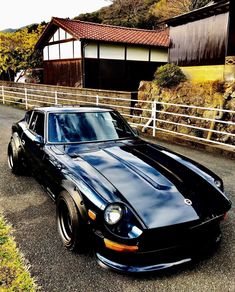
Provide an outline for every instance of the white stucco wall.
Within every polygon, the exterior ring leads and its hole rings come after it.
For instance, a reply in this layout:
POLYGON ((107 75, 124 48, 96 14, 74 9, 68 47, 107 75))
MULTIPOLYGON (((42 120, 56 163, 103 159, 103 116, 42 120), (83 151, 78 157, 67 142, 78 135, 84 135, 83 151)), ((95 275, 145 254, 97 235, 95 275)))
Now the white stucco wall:
MULTIPOLYGON (((94 42, 90 42, 84 46, 84 54, 85 58, 95 58, 115 60, 126 60, 130 61, 161 62, 168 62, 168 50, 163 48, 153 48, 145 47, 137 45, 133 46, 117 45, 109 43, 101 44, 94 42)), ((72 36, 62 29, 60 27, 51 38, 48 44, 43 51, 43 56, 44 60, 54 60, 65 59, 82 58, 81 45, 80 40, 72 40, 72 36), (61 42, 56 44, 52 42, 61 42), (68 40, 67 43, 63 41, 68 40)))

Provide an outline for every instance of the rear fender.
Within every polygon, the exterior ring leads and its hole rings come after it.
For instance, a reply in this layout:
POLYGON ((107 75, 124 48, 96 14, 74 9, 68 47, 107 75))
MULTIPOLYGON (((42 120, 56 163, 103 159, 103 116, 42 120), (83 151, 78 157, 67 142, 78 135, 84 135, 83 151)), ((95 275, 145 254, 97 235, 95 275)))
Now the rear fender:
POLYGON ((12 135, 8 148, 8 152, 10 146, 13 152, 13 158, 17 160, 19 160, 22 155, 22 150, 23 150, 20 138, 17 132, 14 132, 12 135))
POLYGON ((14 143, 15 146, 18 151, 20 151, 20 150, 22 147, 21 141, 19 136, 17 132, 14 132, 12 135, 11 139, 11 143, 14 143))

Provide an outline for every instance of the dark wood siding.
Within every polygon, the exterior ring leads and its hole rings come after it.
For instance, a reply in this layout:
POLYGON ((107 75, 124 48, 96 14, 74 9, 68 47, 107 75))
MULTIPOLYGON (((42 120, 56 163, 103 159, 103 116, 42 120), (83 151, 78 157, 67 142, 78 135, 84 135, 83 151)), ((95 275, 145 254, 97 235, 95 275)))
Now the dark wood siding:
POLYGON ((163 63, 153 62, 131 61, 110 60, 100 59, 85 59, 85 78, 84 87, 88 88, 107 89, 112 90, 135 91, 138 89, 140 81, 143 80, 149 81, 153 79, 154 73, 159 66, 163 65, 163 63))
POLYGON ((170 48, 169 59, 170 63, 174 63, 180 66, 207 65, 219 65, 225 63, 226 49, 227 40, 228 18, 228 13, 224 13, 184 24, 174 27, 175 26, 170 27, 170 32, 171 44, 170 48))
POLYGON ((79 59, 74 59, 69 60, 64 60, 48 61, 44 61, 44 84, 54 85, 69 86, 73 87, 78 85, 81 84, 82 61, 79 59))

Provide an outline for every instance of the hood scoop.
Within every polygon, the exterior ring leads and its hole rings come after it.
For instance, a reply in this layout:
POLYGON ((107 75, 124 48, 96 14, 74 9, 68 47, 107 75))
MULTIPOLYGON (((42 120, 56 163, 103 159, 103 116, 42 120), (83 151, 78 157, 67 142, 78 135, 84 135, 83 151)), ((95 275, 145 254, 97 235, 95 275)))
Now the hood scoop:
POLYGON ((125 160, 120 157, 116 156, 115 154, 108 150, 103 150, 114 158, 121 162, 121 163, 134 172, 138 175, 143 179, 144 179, 155 188, 159 190, 167 190, 172 189, 172 186, 158 184, 157 182, 150 177, 146 175, 147 174, 142 171, 144 170, 142 170, 137 167, 136 167, 132 164, 127 161, 129 160, 125 160))

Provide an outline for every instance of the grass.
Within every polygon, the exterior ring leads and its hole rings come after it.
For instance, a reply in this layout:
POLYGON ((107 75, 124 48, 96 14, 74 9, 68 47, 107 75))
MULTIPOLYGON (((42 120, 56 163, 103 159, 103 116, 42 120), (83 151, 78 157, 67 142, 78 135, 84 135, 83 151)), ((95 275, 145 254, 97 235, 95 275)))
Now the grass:
POLYGON ((36 291, 36 285, 34 279, 30 275, 24 259, 17 248, 14 239, 11 234, 12 229, 0 215, 0 292, 23 291, 36 291))

